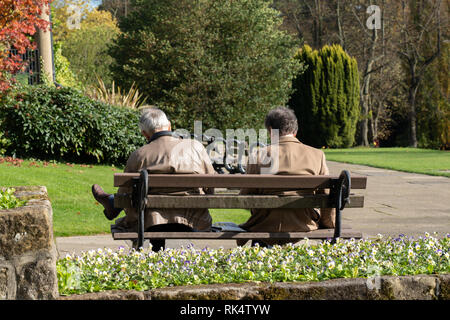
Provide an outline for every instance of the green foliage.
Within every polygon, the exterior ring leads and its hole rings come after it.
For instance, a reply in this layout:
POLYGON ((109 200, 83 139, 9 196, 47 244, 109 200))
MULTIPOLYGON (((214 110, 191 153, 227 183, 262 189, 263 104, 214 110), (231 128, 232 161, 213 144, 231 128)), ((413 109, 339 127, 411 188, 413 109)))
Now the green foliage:
POLYGON ((20 200, 14 195, 15 189, 13 188, 0 188, 0 210, 6 209, 10 209, 22 206, 26 204, 26 201, 20 200))
POLYGON ((417 118, 419 146, 424 148, 443 149, 450 149, 450 84, 448 75, 448 71, 450 66, 450 44, 444 43, 440 57, 425 72, 423 81, 419 89, 417 99, 417 118))
POLYGON ((86 90, 86 94, 93 99, 106 103, 124 107, 132 108, 137 109, 144 106, 146 99, 139 91, 137 88, 136 89, 134 82, 127 92, 123 90, 118 86, 116 88, 115 82, 113 81, 109 90, 106 86, 102 79, 98 77, 98 82, 97 86, 90 87, 86 90))
POLYGON ((112 80, 109 66, 112 62, 112 58, 106 52, 108 46, 120 31, 110 13, 105 11, 94 10, 87 13, 85 18, 81 21, 79 29, 74 29, 69 31, 62 44, 62 53, 70 62, 71 68, 81 82, 86 87, 97 84, 97 76, 101 77, 106 84, 110 85, 112 80))
POLYGON ((299 130, 298 137, 305 143, 317 147, 351 147, 354 143, 358 117, 360 112, 359 99, 359 78, 356 60, 349 56, 339 45, 325 46, 320 50, 313 50, 306 45, 297 53, 296 58, 307 65, 308 69, 294 80, 292 87, 296 90, 289 101, 289 105, 295 112, 299 120, 299 130))
POLYGON ((170 0, 166 1, 146 0, 136 0, 131 3, 134 10, 120 21, 121 33, 109 52, 115 60, 112 69, 115 81, 125 87, 130 87, 134 81, 140 91, 149 97, 148 104, 158 105, 168 113, 174 128, 192 129, 194 120, 202 120, 205 127, 218 129, 262 126, 265 113, 274 106, 285 104, 291 91, 291 81, 293 76, 299 72, 300 62, 293 58, 297 45, 294 39, 278 28, 282 22, 278 12, 270 7, 271 1, 263 0, 208 1, 204 0, 170 0))
POLYGON ((2 128, 6 132, 12 144, 6 149, 9 154, 14 153, 18 156, 33 157, 41 159, 62 159, 75 162, 96 160, 104 162, 124 164, 130 153, 145 142, 137 127, 139 113, 133 110, 109 105, 89 99, 76 90, 69 88, 60 89, 44 86, 33 86, 24 88, 7 97, 4 104, 0 109, 0 119, 3 119, 2 128))
POLYGON ((9 139, 5 137, 3 132, 1 130, 0 133, 0 155, 1 155, 5 154, 6 150, 6 149, 11 143, 9 139))
POLYGON ((70 63, 67 58, 62 55, 62 48, 61 43, 54 43, 54 54, 55 74, 56 82, 66 87, 70 87, 74 88, 81 89, 82 86, 75 75, 72 71, 70 67, 70 63))

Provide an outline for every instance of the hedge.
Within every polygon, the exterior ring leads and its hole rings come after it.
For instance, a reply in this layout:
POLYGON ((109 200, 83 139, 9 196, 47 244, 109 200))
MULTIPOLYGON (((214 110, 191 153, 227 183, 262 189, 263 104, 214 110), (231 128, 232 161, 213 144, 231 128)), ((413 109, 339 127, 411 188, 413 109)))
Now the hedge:
POLYGON ((145 140, 140 134, 138 127, 139 112, 132 109, 118 107, 92 100, 73 88, 57 88, 45 86, 27 86, 17 90, 4 98, 0 105, 0 127, 5 136, 9 141, 9 145, 6 149, 6 154, 28 158, 49 159, 79 162, 99 162, 111 164, 124 164, 131 152, 144 144, 145 140))

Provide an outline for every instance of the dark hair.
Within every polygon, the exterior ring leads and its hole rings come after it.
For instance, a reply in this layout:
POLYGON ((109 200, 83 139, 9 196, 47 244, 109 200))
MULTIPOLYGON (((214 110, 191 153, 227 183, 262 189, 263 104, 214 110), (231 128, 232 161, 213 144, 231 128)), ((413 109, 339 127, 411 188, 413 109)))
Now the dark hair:
POLYGON ((297 118, 293 110, 285 107, 278 107, 268 112, 265 121, 265 127, 267 128, 278 129, 280 136, 294 133, 298 131, 298 123, 297 118))

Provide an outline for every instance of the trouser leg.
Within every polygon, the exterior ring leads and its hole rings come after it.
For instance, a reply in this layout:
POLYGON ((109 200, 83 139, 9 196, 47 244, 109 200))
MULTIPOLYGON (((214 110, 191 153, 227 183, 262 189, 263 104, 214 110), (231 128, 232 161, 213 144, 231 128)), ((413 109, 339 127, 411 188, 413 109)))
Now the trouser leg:
POLYGON ((268 245, 268 244, 260 240, 252 240, 251 246, 256 246, 258 243, 259 247, 261 247, 268 248, 268 249, 272 248, 272 245, 268 245))
POLYGON ((114 195, 112 194, 108 196, 108 200, 110 205, 113 209, 112 210, 113 215, 117 215, 116 216, 120 214, 123 209, 124 208, 115 208, 114 205, 114 195))

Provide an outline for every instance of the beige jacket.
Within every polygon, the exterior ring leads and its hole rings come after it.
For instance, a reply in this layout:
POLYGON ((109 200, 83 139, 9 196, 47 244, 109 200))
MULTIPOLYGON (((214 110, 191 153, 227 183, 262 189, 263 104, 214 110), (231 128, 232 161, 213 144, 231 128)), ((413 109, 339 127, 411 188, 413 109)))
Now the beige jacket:
MULTIPOLYGON (((150 174, 154 173, 203 174, 214 174, 215 172, 205 148, 199 141, 188 139, 181 139, 169 136, 162 136, 132 153, 127 162, 124 172, 137 172, 146 167, 150 174)), ((174 209, 154 210, 148 209, 145 213, 145 229, 154 225, 172 223, 180 223, 201 231, 206 230, 210 230, 212 219, 207 209, 174 209)), ((116 221, 116 227, 122 228, 128 230, 137 230, 137 223, 138 215, 136 210, 132 208, 125 208, 126 217, 116 221)), ((198 189, 158 189, 149 189, 149 194, 174 194, 179 195, 213 193, 213 189, 206 190, 198 189)), ((130 193, 132 188, 120 187, 117 193, 130 193)))
MULTIPOLYGON (((302 143, 297 138, 290 136, 281 136, 277 145, 268 147, 261 150, 258 155, 249 158, 247 169, 247 174, 260 174, 263 168, 268 168, 263 164, 268 162, 267 159, 275 156, 275 150, 278 150, 278 157, 279 161, 277 170, 271 173, 283 175, 329 175, 329 169, 328 169, 323 151, 313 148, 302 143)), ((252 209, 251 216, 248 221, 240 226, 249 231, 282 232, 305 232, 315 230, 319 228, 333 228, 335 221, 335 209, 252 209)), ((305 193, 305 191, 300 191, 257 189, 242 189, 240 194, 271 194, 294 195, 305 193)))

